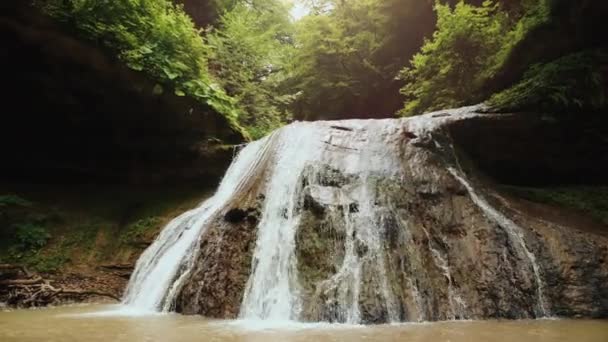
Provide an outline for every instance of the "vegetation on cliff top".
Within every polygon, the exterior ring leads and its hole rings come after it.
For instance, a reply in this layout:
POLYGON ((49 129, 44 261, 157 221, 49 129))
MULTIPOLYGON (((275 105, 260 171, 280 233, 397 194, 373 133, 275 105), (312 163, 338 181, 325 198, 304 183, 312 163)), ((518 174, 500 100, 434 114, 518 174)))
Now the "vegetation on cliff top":
POLYGON ((413 57, 411 66, 401 71, 401 78, 407 84, 401 89, 406 99, 405 108, 400 112, 404 115, 420 114, 426 111, 478 103, 487 100, 496 92, 511 84, 506 78, 519 82, 491 99, 490 104, 498 110, 531 110, 553 112, 605 109, 603 82, 600 70, 600 52, 577 52, 585 46, 596 47, 593 43, 580 42, 568 35, 586 19, 572 14, 585 10, 584 5, 555 0, 521 1, 519 7, 507 8, 502 1, 484 1, 479 7, 461 1, 454 7, 437 2, 436 9, 438 16, 437 29, 431 40, 426 41, 420 52, 413 57), (530 44, 545 46, 540 52, 523 50, 530 44), (561 53, 573 53, 561 58, 561 53), (526 71, 521 78, 516 74, 526 71), (535 41, 549 38, 553 41, 535 41))
POLYGON ((427 111, 482 102, 501 90, 510 89, 492 98, 492 104, 499 110, 535 109, 551 110, 557 106, 571 110, 605 107, 598 90, 604 82, 597 68, 590 70, 588 54, 580 55, 579 51, 600 49, 604 45, 586 37, 591 26, 600 23, 598 17, 603 7, 593 2, 578 3, 561 0, 446 0, 424 1, 415 0, 299 1, 307 6, 309 12, 299 20, 292 20, 289 0, 202 0, 196 3, 186 0, 176 1, 180 6, 168 0, 124 0, 105 2, 86 0, 39 0, 47 12, 78 30, 84 36, 112 48, 131 68, 146 72, 160 82, 156 91, 173 91, 177 94, 192 96, 223 114, 237 126, 245 127, 253 138, 257 138, 293 119, 335 119, 357 117, 385 117, 420 114, 427 111), (591 90, 592 95, 573 94, 572 90, 581 86, 591 90), (195 22, 206 27, 197 27, 183 9, 189 10, 195 22), (204 14, 194 11, 195 6, 206 9, 204 14))
POLYGON ((606 107, 606 95, 603 78, 600 70, 601 64, 608 62, 608 55, 604 52, 597 50, 577 53, 563 57, 545 64, 535 64, 526 72, 522 80, 513 86, 492 96, 488 103, 494 110, 503 111, 541 111, 549 113, 564 113, 582 111, 598 111, 606 107))
POLYGON ((77 30, 82 36, 98 42, 114 51, 132 69, 145 72, 159 82, 154 92, 173 91, 179 96, 188 95, 201 101, 222 114, 238 128, 236 122, 239 112, 234 100, 226 93, 209 72, 207 64, 208 47, 203 42, 191 19, 181 8, 166 0, 130 0, 108 1, 84 0, 44 0, 39 3, 47 13, 77 30))

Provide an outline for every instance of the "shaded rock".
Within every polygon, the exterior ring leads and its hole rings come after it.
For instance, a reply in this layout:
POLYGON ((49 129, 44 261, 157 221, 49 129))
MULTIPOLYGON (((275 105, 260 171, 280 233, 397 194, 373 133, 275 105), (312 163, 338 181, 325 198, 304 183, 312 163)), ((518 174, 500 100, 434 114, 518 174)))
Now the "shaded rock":
MULTIPOLYGON (((246 219, 254 207, 257 218, 268 209, 296 225, 293 259, 297 269, 290 280, 301 303, 298 313, 299 320, 362 323, 385 323, 391 321, 426 321, 499 318, 522 319, 556 315, 570 317, 606 317, 608 308, 608 229, 591 230, 546 214, 533 213, 530 206, 515 198, 505 198, 477 168, 476 159, 467 159, 460 126, 480 124, 485 127, 503 122, 504 117, 476 113, 476 107, 471 107, 403 120, 338 123, 354 131, 338 130, 323 122, 300 127, 320 132, 350 149, 344 149, 318 142, 325 150, 302 169, 292 198, 276 207, 266 208, 265 197, 257 196, 268 189, 264 186, 274 175, 273 161, 263 164, 254 180, 255 185, 240 193, 229 207, 211 225, 201 240, 201 250, 191 277, 179 297, 177 308, 179 312, 229 318, 238 314, 248 278, 257 261, 252 260, 259 221, 246 219), (414 144, 403 139, 403 131, 414 132, 423 145, 414 144)), ((285 248, 290 246, 259 246, 265 248, 285 248)))
POLYGON ((33 8, 28 1, 9 0, 0 4, 0 36, 3 46, 0 56, 0 65, 6 86, 2 93, 3 106, 11 109, 2 117, 0 125, 0 147, 4 166, 0 171, 0 177, 10 181, 66 183, 117 183, 158 184, 191 182, 215 184, 231 161, 233 150, 224 146, 241 142, 245 139, 222 115, 192 98, 176 96, 171 88, 158 84, 143 73, 129 69, 110 52, 93 42, 86 41, 33 8), (160 93, 154 90, 159 88, 164 90, 160 93))

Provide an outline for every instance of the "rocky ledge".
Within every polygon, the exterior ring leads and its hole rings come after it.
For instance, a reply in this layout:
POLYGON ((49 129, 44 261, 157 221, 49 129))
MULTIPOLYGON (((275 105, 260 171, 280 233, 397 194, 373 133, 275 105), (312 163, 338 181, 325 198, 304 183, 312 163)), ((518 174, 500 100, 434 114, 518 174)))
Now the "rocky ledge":
MULTIPOLYGON (((568 182, 580 176, 569 166, 550 168, 546 162, 556 162, 560 152, 572 163, 577 157, 571 140, 551 139, 551 155, 528 156, 522 149, 523 140, 522 132, 538 136, 525 138, 545 145, 542 137, 554 136, 556 123, 531 114, 498 115, 483 113, 482 107, 469 107, 400 120, 353 120, 334 122, 295 123, 280 130, 265 142, 271 152, 250 174, 245 192, 241 191, 210 221, 201 240, 195 265, 178 298, 176 308, 179 312, 221 318, 233 318, 244 314, 243 305, 254 311, 259 303, 262 319, 280 300, 271 296, 252 299, 252 293, 271 294, 276 278, 255 273, 266 263, 279 262, 282 254, 271 250, 293 246, 284 269, 289 277, 292 318, 308 321, 379 323, 394 321, 431 321, 455 319, 566 317, 608 317, 608 227, 588 220, 556 215, 557 208, 528 202, 499 192, 495 182, 505 178, 523 183, 537 181, 543 173, 551 171, 547 180, 568 182), (299 175, 280 206, 272 198, 276 179, 283 177, 286 168, 299 175), (258 240, 267 233, 269 220, 276 220, 274 227, 287 235, 292 228, 294 236, 272 246, 264 245, 258 240), (302 165, 289 166, 290 157, 306 160, 302 165), (267 289, 256 289, 255 275, 267 289), (517 170, 516 177, 502 169, 517 170), (534 170, 526 180, 526 167, 534 170), (492 130, 502 135, 493 137, 492 130)), ((590 170, 589 182, 606 181, 593 175, 607 174, 606 164, 596 164, 601 170, 590 170)), ((604 152, 606 141, 594 144, 586 137, 585 145, 604 152)), ((592 161, 579 154, 581 166, 592 161)), ((540 147, 529 145, 529 152, 540 151, 540 147)))

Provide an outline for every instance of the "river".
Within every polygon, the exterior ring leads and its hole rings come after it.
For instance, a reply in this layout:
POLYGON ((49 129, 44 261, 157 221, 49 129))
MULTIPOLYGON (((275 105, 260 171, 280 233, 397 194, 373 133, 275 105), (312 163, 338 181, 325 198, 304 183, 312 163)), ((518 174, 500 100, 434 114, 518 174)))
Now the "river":
POLYGON ((354 341, 469 342, 495 341, 540 342, 574 341, 579 342, 608 342, 608 321, 578 320, 498 321, 475 321, 388 325, 367 327, 323 324, 308 325, 291 323, 261 324, 243 321, 211 321, 200 317, 171 314, 148 316, 119 316, 106 313, 113 307, 92 305, 86 306, 81 305, 33 310, 17 310, 0 312, 0 341, 6 342, 17 341, 165 341, 227 341, 232 342, 313 341, 317 342, 340 341, 354 341))

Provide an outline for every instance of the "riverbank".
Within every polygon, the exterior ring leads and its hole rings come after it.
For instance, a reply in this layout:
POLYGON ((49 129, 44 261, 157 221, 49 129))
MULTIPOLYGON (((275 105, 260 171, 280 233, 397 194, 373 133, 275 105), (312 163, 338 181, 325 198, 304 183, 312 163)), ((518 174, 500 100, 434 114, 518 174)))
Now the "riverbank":
POLYGON ((0 302, 8 302, 13 306, 52 304, 70 301, 108 300, 109 296, 57 296, 47 303, 24 303, 28 297, 9 299, 12 289, 6 284, 2 285, 1 281, 35 279, 39 277, 51 283, 53 287, 79 291, 93 291, 120 298, 138 257, 168 222, 183 212, 196 206, 212 193, 213 189, 203 185, 163 186, 153 186, 143 187, 119 185, 96 186, 86 185, 2 184, 0 189, 0 264, 22 265, 28 274, 19 270, 0 270, 0 302))

